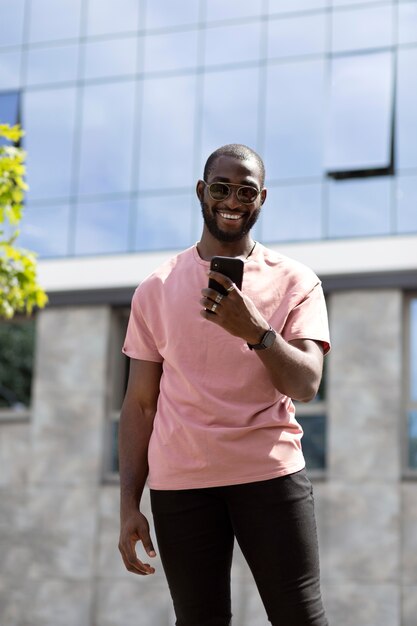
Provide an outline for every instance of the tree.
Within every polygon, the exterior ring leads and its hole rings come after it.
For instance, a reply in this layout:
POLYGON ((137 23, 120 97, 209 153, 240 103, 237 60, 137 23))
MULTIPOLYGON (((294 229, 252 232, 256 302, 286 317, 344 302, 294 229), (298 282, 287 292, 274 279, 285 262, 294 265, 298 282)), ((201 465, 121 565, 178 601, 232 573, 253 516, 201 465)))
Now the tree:
MULTIPOLYGON (((46 293, 37 282, 37 271, 36 254, 31 251, 16 247, 15 242, 19 234, 18 227, 22 219, 24 194, 28 188, 24 180, 25 170, 24 162, 26 155, 23 150, 15 145, 0 145, 0 318, 10 319, 18 312, 31 313, 34 307, 43 308, 48 300, 46 293)), ((24 134, 19 125, 11 126, 4 124, 0 124, 0 137, 16 144, 24 134)))

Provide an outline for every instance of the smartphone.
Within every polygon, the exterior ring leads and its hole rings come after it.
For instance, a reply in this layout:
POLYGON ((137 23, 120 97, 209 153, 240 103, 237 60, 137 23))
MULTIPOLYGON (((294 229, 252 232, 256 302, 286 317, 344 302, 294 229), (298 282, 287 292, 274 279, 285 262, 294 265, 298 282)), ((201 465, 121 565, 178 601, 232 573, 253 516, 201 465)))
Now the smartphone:
MULTIPOLYGON (((242 286, 244 264, 243 260, 239 258, 216 256, 211 259, 210 269, 225 275, 231 279, 240 290, 242 286)), ((224 295, 228 295, 227 290, 220 284, 211 278, 210 277, 208 286, 224 295)))

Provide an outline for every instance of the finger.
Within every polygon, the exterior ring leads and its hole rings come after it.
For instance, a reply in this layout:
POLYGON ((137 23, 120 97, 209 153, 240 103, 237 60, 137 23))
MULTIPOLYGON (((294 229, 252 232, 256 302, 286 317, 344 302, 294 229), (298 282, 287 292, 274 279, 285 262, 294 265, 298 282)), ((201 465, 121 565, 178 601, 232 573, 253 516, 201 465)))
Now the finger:
POLYGON ((149 532, 143 532, 142 537, 142 543, 147 554, 152 557, 156 557, 156 552, 153 545, 149 532))
POLYGON ((230 278, 220 273, 214 271, 210 271, 209 274, 209 278, 213 279, 220 284, 227 290, 231 288, 233 284, 235 286, 234 287, 233 291, 229 291, 229 293, 233 293, 234 289, 235 290, 239 292, 239 290, 237 287, 230 278))
POLYGON ((154 573, 155 569, 149 565, 151 564, 144 563, 138 559, 135 549, 136 542, 137 541, 133 540, 127 543, 120 543, 119 548, 124 563, 127 570, 133 573, 142 575, 146 575, 154 573))
POLYGON ((219 312, 220 304, 208 298, 201 298, 199 302, 204 308, 213 313, 217 313, 219 312))
POLYGON ((205 297, 209 298, 213 301, 219 303, 224 297, 224 295, 215 290, 211 288, 205 288, 201 290, 201 294, 205 297))
POLYGON ((153 574, 155 570, 149 564, 141 562, 136 556, 134 559, 128 557, 121 551, 122 558, 125 566, 128 571, 140 575, 146 575, 153 574))
POLYGON ((215 314, 213 314, 210 310, 204 309, 200 311, 200 315, 207 320, 208 320, 219 325, 219 317, 215 314))

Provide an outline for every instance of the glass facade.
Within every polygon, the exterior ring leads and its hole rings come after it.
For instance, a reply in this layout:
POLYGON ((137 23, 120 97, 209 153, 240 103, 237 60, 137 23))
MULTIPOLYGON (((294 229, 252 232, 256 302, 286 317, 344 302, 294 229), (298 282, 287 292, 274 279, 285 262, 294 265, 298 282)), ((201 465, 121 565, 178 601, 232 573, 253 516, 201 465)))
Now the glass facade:
POLYGON ((270 194, 255 232, 265 243, 417 233, 415 210, 417 167, 417 93, 414 80, 417 63, 417 0, 178 0, 174 3, 163 0, 0 0, 0 122, 11 116, 8 94, 19 91, 28 160, 28 208, 20 239, 21 245, 31 245, 44 257, 171 249, 193 244, 201 228, 200 210, 194 189, 208 154, 224 143, 247 143, 264 157, 270 194), (363 178, 354 177, 361 170, 363 178))

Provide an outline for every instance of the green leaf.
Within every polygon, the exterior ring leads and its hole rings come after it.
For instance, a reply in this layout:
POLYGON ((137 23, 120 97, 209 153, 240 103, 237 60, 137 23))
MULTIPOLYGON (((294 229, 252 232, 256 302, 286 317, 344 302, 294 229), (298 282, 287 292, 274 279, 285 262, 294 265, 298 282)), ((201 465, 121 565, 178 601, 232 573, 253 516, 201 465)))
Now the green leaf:
MULTIPOLYGON (((24 192, 28 187, 24 180, 25 170, 24 161, 27 155, 22 149, 16 146, 0 146, 0 224, 7 222, 9 227, 0 230, 0 317, 11 319, 16 312, 24 312, 30 314, 34 307, 43 308, 48 302, 47 295, 37 280, 37 273, 36 254, 31 251, 17 247, 15 241, 19 234, 18 226, 22 219, 23 211, 24 192)), ((12 127, 2 124, 0 128, 0 135, 11 141, 17 142, 24 133, 19 126, 12 127)))

